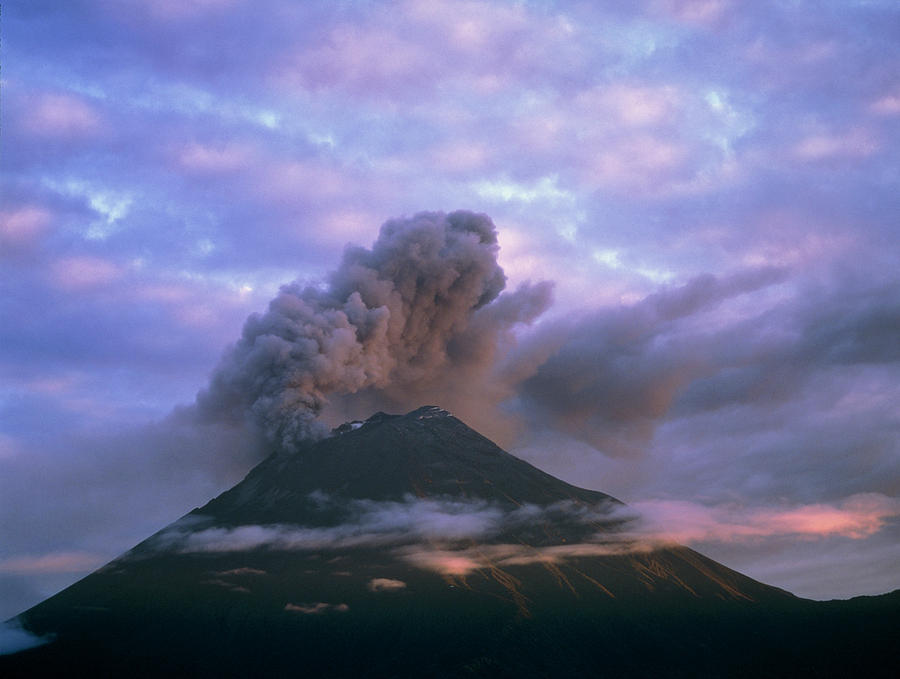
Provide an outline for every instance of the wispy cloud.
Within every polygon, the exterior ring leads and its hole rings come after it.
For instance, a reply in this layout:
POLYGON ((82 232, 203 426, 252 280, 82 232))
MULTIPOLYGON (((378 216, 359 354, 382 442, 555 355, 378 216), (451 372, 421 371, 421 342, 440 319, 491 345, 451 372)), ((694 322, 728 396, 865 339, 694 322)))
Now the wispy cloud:
POLYGON ((650 552, 660 547, 660 543, 638 540, 624 540, 614 539, 605 543, 600 542, 578 543, 540 547, 517 544, 494 544, 456 549, 443 549, 425 546, 416 546, 399 549, 397 553, 401 558, 418 567, 451 576, 463 576, 477 570, 545 563, 559 563, 574 559, 613 556, 650 552))
POLYGON ((228 576, 258 576, 267 574, 265 570, 249 567, 240 567, 236 568, 217 572, 215 574, 221 577, 228 576))
POLYGON ((641 516, 641 526, 638 530, 638 535, 679 543, 750 541, 776 536, 792 536, 804 539, 824 538, 835 535, 855 539, 865 538, 879 532, 889 520, 900 515, 900 500, 880 494, 866 493, 854 495, 834 504, 816 503, 807 505, 771 507, 726 505, 722 506, 706 506, 695 502, 668 500, 644 501, 634 503, 633 508, 641 516))
POLYGON ((72 552, 54 552, 38 555, 23 555, 0 559, 0 573, 21 574, 50 573, 79 573, 94 569, 100 566, 108 559, 103 555, 85 552, 76 551, 72 552))
POLYGON ((401 590, 406 588, 406 583, 400 580, 388 578, 373 578, 368 582, 367 586, 369 590, 374 592, 389 591, 387 592, 401 590))
POLYGON ((245 525, 233 527, 205 527, 207 520, 198 515, 190 522, 180 522, 155 538, 155 548, 186 553, 246 551, 261 548, 280 550, 340 549, 364 546, 385 546, 430 540, 453 542, 490 539, 502 531, 562 520, 576 521, 587 526, 619 521, 622 517, 609 505, 586 506, 570 502, 561 502, 545 507, 527 504, 511 510, 483 501, 448 498, 422 499, 409 496, 402 502, 387 502, 364 500, 343 500, 315 493, 317 502, 329 502, 355 518, 334 526, 260 525, 245 525))
POLYGON ((33 634, 24 629, 16 622, 6 621, 8 622, 0 622, 0 655, 6 655, 15 653, 48 643, 52 641, 52 637, 41 637, 33 634))
MULTIPOLYGON (((187 526, 159 537, 156 547, 184 552, 229 552, 260 549, 316 551, 378 546, 419 567, 449 575, 462 575, 484 568, 527 565, 533 563, 557 563, 575 559, 650 552, 670 546, 725 543, 758 543, 784 537, 812 541, 837 536, 860 541, 881 531, 890 520, 900 515, 900 501, 880 494, 859 494, 834 504, 821 503, 776 507, 708 506, 693 502, 659 500, 638 502, 633 506, 585 506, 563 502, 548 507, 526 506, 510 510, 474 502, 423 500, 411 497, 402 503, 357 502, 357 509, 364 508, 357 521, 324 528, 281 525, 202 528, 203 519, 198 516, 194 530, 187 526), (501 542, 503 530, 546 522, 550 525, 560 521, 589 527, 581 541, 547 545, 510 544, 501 542)), ((404 587, 404 582, 376 578, 368 583, 373 592, 404 587)))

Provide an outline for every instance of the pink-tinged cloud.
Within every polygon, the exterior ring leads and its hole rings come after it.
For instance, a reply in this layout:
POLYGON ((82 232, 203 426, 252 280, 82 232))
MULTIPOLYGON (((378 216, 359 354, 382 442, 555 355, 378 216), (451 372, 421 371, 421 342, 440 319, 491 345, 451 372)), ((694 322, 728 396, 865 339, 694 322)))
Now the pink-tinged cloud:
POLYGON ((76 256, 59 259, 52 266, 53 281, 60 287, 67 290, 83 290, 98 287, 109 283, 123 275, 119 266, 109 260, 93 256, 76 256))
POLYGON ((818 224, 819 232, 804 232, 805 222, 804 216, 787 209, 760 212, 750 227, 755 229, 758 237, 756 243, 748 245, 743 256, 743 263, 748 266, 789 266, 796 271, 836 260, 857 248, 859 244, 851 233, 841 229, 839 224, 829 224, 823 221, 818 224))
POLYGON ((699 26, 712 26, 721 20, 731 3, 727 0, 657 0, 654 4, 657 9, 678 21, 699 26))
POLYGON ((624 138, 598 151, 585 171, 589 182, 620 189, 652 191, 658 186, 657 182, 672 178, 686 158, 686 149, 678 143, 657 136, 647 135, 638 135, 628 138, 624 138))
POLYGON ((45 376, 29 380, 24 385, 25 389, 32 393, 49 394, 53 395, 62 394, 78 386, 82 379, 82 375, 70 374, 63 375, 45 376))
POLYGON ((500 567, 523 566, 534 564, 560 563, 573 559, 623 555, 649 552, 660 546, 659 542, 641 539, 621 539, 613 535, 609 542, 574 543, 543 547, 536 547, 520 544, 495 544, 459 549, 442 549, 433 547, 417 546, 400 549, 396 552, 402 559, 419 568, 448 576, 464 576, 478 570, 500 567))
POLYGON ((52 214, 42 207, 31 205, 25 205, 14 209, 0 210, 0 258, 7 249, 21 249, 32 247, 46 231, 52 220, 52 214))
POLYGON ((178 151, 176 155, 179 166, 190 173, 203 174, 219 174, 232 172, 244 168, 254 160, 255 154, 251 146, 239 144, 228 144, 220 146, 212 146, 193 143, 185 146, 178 151))
POLYGON ((837 536, 858 539, 866 538, 881 530, 889 519, 900 515, 900 500, 877 494, 857 494, 837 505, 815 504, 785 509, 724 507, 708 507, 687 501, 648 501, 636 503, 621 510, 627 526, 621 533, 601 533, 594 537, 596 541, 540 547, 517 544, 495 544, 459 549, 446 549, 421 545, 400 548, 395 551, 401 558, 417 567, 449 576, 463 576, 478 570, 495 567, 521 566, 538 563, 560 563, 574 559, 644 553, 672 544, 752 541, 781 536, 808 540, 837 536))
POLYGON ((874 101, 869 107, 870 111, 880 116, 891 117, 900 115, 900 94, 887 94, 874 101))
POLYGON ((728 506, 710 507, 689 501, 663 500, 637 502, 632 505, 641 517, 641 527, 633 532, 634 536, 665 542, 681 543, 746 541, 778 536, 791 536, 809 539, 840 536, 856 539, 868 537, 880 531, 889 519, 900 515, 900 500, 875 493, 864 493, 851 496, 836 505, 820 503, 789 508, 745 507, 728 506))
POLYGON ((454 2, 431 1, 398 3, 388 11, 373 10, 360 17, 329 26, 312 43, 286 49, 270 71, 269 80, 274 87, 313 90, 347 91, 367 97, 393 100, 416 92, 416 97, 441 85, 460 86, 464 91, 488 94, 516 87, 545 70, 548 63, 569 60, 572 27, 568 21, 530 13, 521 7, 504 4, 497 6, 481 2, 454 2))
POLYGON ((482 169, 490 157, 489 150, 479 143, 454 140, 431 149, 430 155, 436 165, 448 172, 467 173, 482 169))
POLYGON ((40 136, 64 138, 76 138, 94 135, 102 129, 102 119, 98 112, 83 99, 69 94, 55 94, 45 93, 34 98, 27 113, 24 123, 25 129, 31 133, 40 136))
POLYGON ((280 203, 301 202, 311 198, 320 199, 339 195, 346 186, 347 178, 335 169, 318 163, 300 160, 280 162, 273 160, 260 176, 260 184, 253 189, 261 192, 267 197, 280 203))
POLYGON ((868 130, 855 129, 844 133, 820 133, 809 135, 798 142, 792 149, 792 154, 797 158, 804 161, 819 161, 833 159, 843 159, 860 158, 872 155, 879 150, 880 146, 868 130))
POLYGON ((79 551, 55 552, 42 555, 26 555, 11 557, 0 560, 0 573, 25 575, 59 573, 76 573, 94 570, 103 564, 108 558, 97 554, 79 551))
POLYGON ((373 592, 388 591, 397 591, 406 588, 406 583, 400 580, 387 578, 374 578, 369 581, 367 586, 369 590, 373 592))
POLYGON ((404 558, 412 564, 424 569, 434 571, 445 575, 462 576, 486 566, 486 564, 478 560, 476 556, 471 556, 465 553, 454 551, 432 550, 415 550, 404 553, 404 558))
POLYGON ((631 127, 651 126, 671 122, 672 117, 682 104, 680 93, 673 86, 655 86, 620 84, 615 84, 588 90, 578 95, 574 104, 587 115, 593 114, 597 120, 607 121, 610 117, 619 124, 631 127))
POLYGON ((275 71, 274 80, 277 85, 291 85, 309 89, 330 88, 336 85, 365 90, 391 90, 410 81, 418 82, 427 78, 433 63, 425 46, 387 29, 379 28, 366 29, 350 24, 344 24, 334 28, 317 46, 296 51, 284 57, 282 66, 275 71))
POLYGON ((443 33, 454 46, 464 51, 477 54, 488 47, 502 35, 529 29, 530 18, 521 6, 510 4, 493 5, 482 2, 451 0, 408 0, 403 3, 404 12, 410 21, 424 27, 430 27, 443 33))

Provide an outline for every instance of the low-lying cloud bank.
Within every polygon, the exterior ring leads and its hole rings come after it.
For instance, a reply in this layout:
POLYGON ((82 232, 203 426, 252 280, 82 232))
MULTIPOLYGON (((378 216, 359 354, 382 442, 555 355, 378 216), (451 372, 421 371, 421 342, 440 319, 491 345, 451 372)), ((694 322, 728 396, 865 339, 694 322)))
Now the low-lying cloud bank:
POLYGON ((474 571, 498 567, 522 566, 534 564, 554 564, 573 559, 622 555, 649 552, 662 546, 657 543, 624 539, 601 543, 586 543, 568 544, 545 547, 534 547, 518 544, 501 544, 445 549, 421 545, 399 548, 396 553, 404 560, 420 568, 451 576, 464 576, 474 571))
POLYGON ((32 634, 13 621, 0 622, 0 655, 7 655, 15 653, 48 643, 52 641, 52 637, 42 637, 32 634))
POLYGON ((865 538, 879 532, 891 518, 900 516, 900 499, 874 493, 853 495, 836 504, 815 503, 807 505, 776 507, 747 507, 732 505, 710 507, 685 501, 669 500, 645 501, 635 503, 633 507, 642 517, 643 533, 681 543, 750 541, 775 536, 794 536, 805 539, 839 536, 855 539, 865 538))
MULTIPOLYGON (((573 521, 585 525, 605 525, 633 519, 633 515, 621 513, 612 503, 590 506, 564 501, 545 507, 526 505, 508 511, 484 501, 467 501, 450 498, 421 499, 408 496, 404 502, 389 502, 365 500, 350 500, 345 503, 348 511, 356 517, 354 521, 323 527, 282 524, 268 525, 246 525, 234 527, 204 527, 205 519, 200 516, 189 517, 154 538, 153 548, 184 553, 244 551, 263 548, 279 550, 316 550, 403 544, 424 541, 454 542, 491 539, 505 531, 562 520, 573 521)), ((323 493, 312 494, 317 502, 334 501, 323 493)))
POLYGON ((155 548, 186 553, 230 552, 256 550, 338 550, 361 547, 385 547, 413 565, 446 574, 461 575, 482 568, 559 562, 571 559, 647 552, 671 545, 750 542, 787 536, 807 541, 836 536, 857 540, 873 535, 900 514, 900 500, 877 494, 860 494, 835 504, 820 503, 779 507, 709 507, 695 503, 663 500, 637 503, 633 507, 605 504, 592 507, 565 501, 546 507, 525 505, 509 512, 485 502, 467 502, 454 499, 421 499, 409 497, 403 502, 353 501, 358 520, 330 527, 308 527, 292 525, 248 525, 231 528, 205 527, 203 517, 195 517, 158 537, 155 548), (503 533, 520 527, 563 522, 588 527, 583 541, 542 546, 503 543, 503 533))

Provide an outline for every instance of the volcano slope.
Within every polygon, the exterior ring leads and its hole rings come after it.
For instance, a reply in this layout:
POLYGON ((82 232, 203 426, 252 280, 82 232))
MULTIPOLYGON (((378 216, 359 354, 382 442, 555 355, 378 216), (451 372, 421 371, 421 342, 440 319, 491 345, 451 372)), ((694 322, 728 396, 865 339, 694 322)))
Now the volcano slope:
POLYGON ((271 455, 233 488, 169 526, 99 570, 17 617, 16 623, 48 643, 0 659, 1 676, 66 676, 74 670, 111 676, 499 677, 628 676, 681 677, 893 677, 899 661, 895 635, 900 619, 899 593, 840 602, 811 602, 753 580, 684 547, 647 543, 630 532, 633 520, 625 505, 608 495, 571 486, 510 455, 442 409, 429 405, 402 416, 376 414, 365 422, 343 425, 328 438, 303 444, 296 453, 271 455))

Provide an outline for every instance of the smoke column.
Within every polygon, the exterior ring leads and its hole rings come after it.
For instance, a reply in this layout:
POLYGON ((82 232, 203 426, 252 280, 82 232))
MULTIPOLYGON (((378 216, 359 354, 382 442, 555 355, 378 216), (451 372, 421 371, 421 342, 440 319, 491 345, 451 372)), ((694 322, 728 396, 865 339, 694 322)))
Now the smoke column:
POLYGON ((291 450, 299 440, 321 436, 325 428, 316 418, 332 397, 368 390, 416 391, 418 385, 435 383, 444 374, 490 369, 498 343, 516 323, 530 322, 550 306, 550 284, 525 285, 514 293, 501 295, 507 279, 497 261, 498 248, 496 228, 487 216, 464 211, 424 213, 385 222, 371 250, 348 245, 339 266, 321 287, 287 284, 269 304, 268 312, 248 317, 240 340, 229 349, 214 372, 208 388, 198 394, 197 407, 202 420, 258 425, 268 440, 283 450, 291 450))

